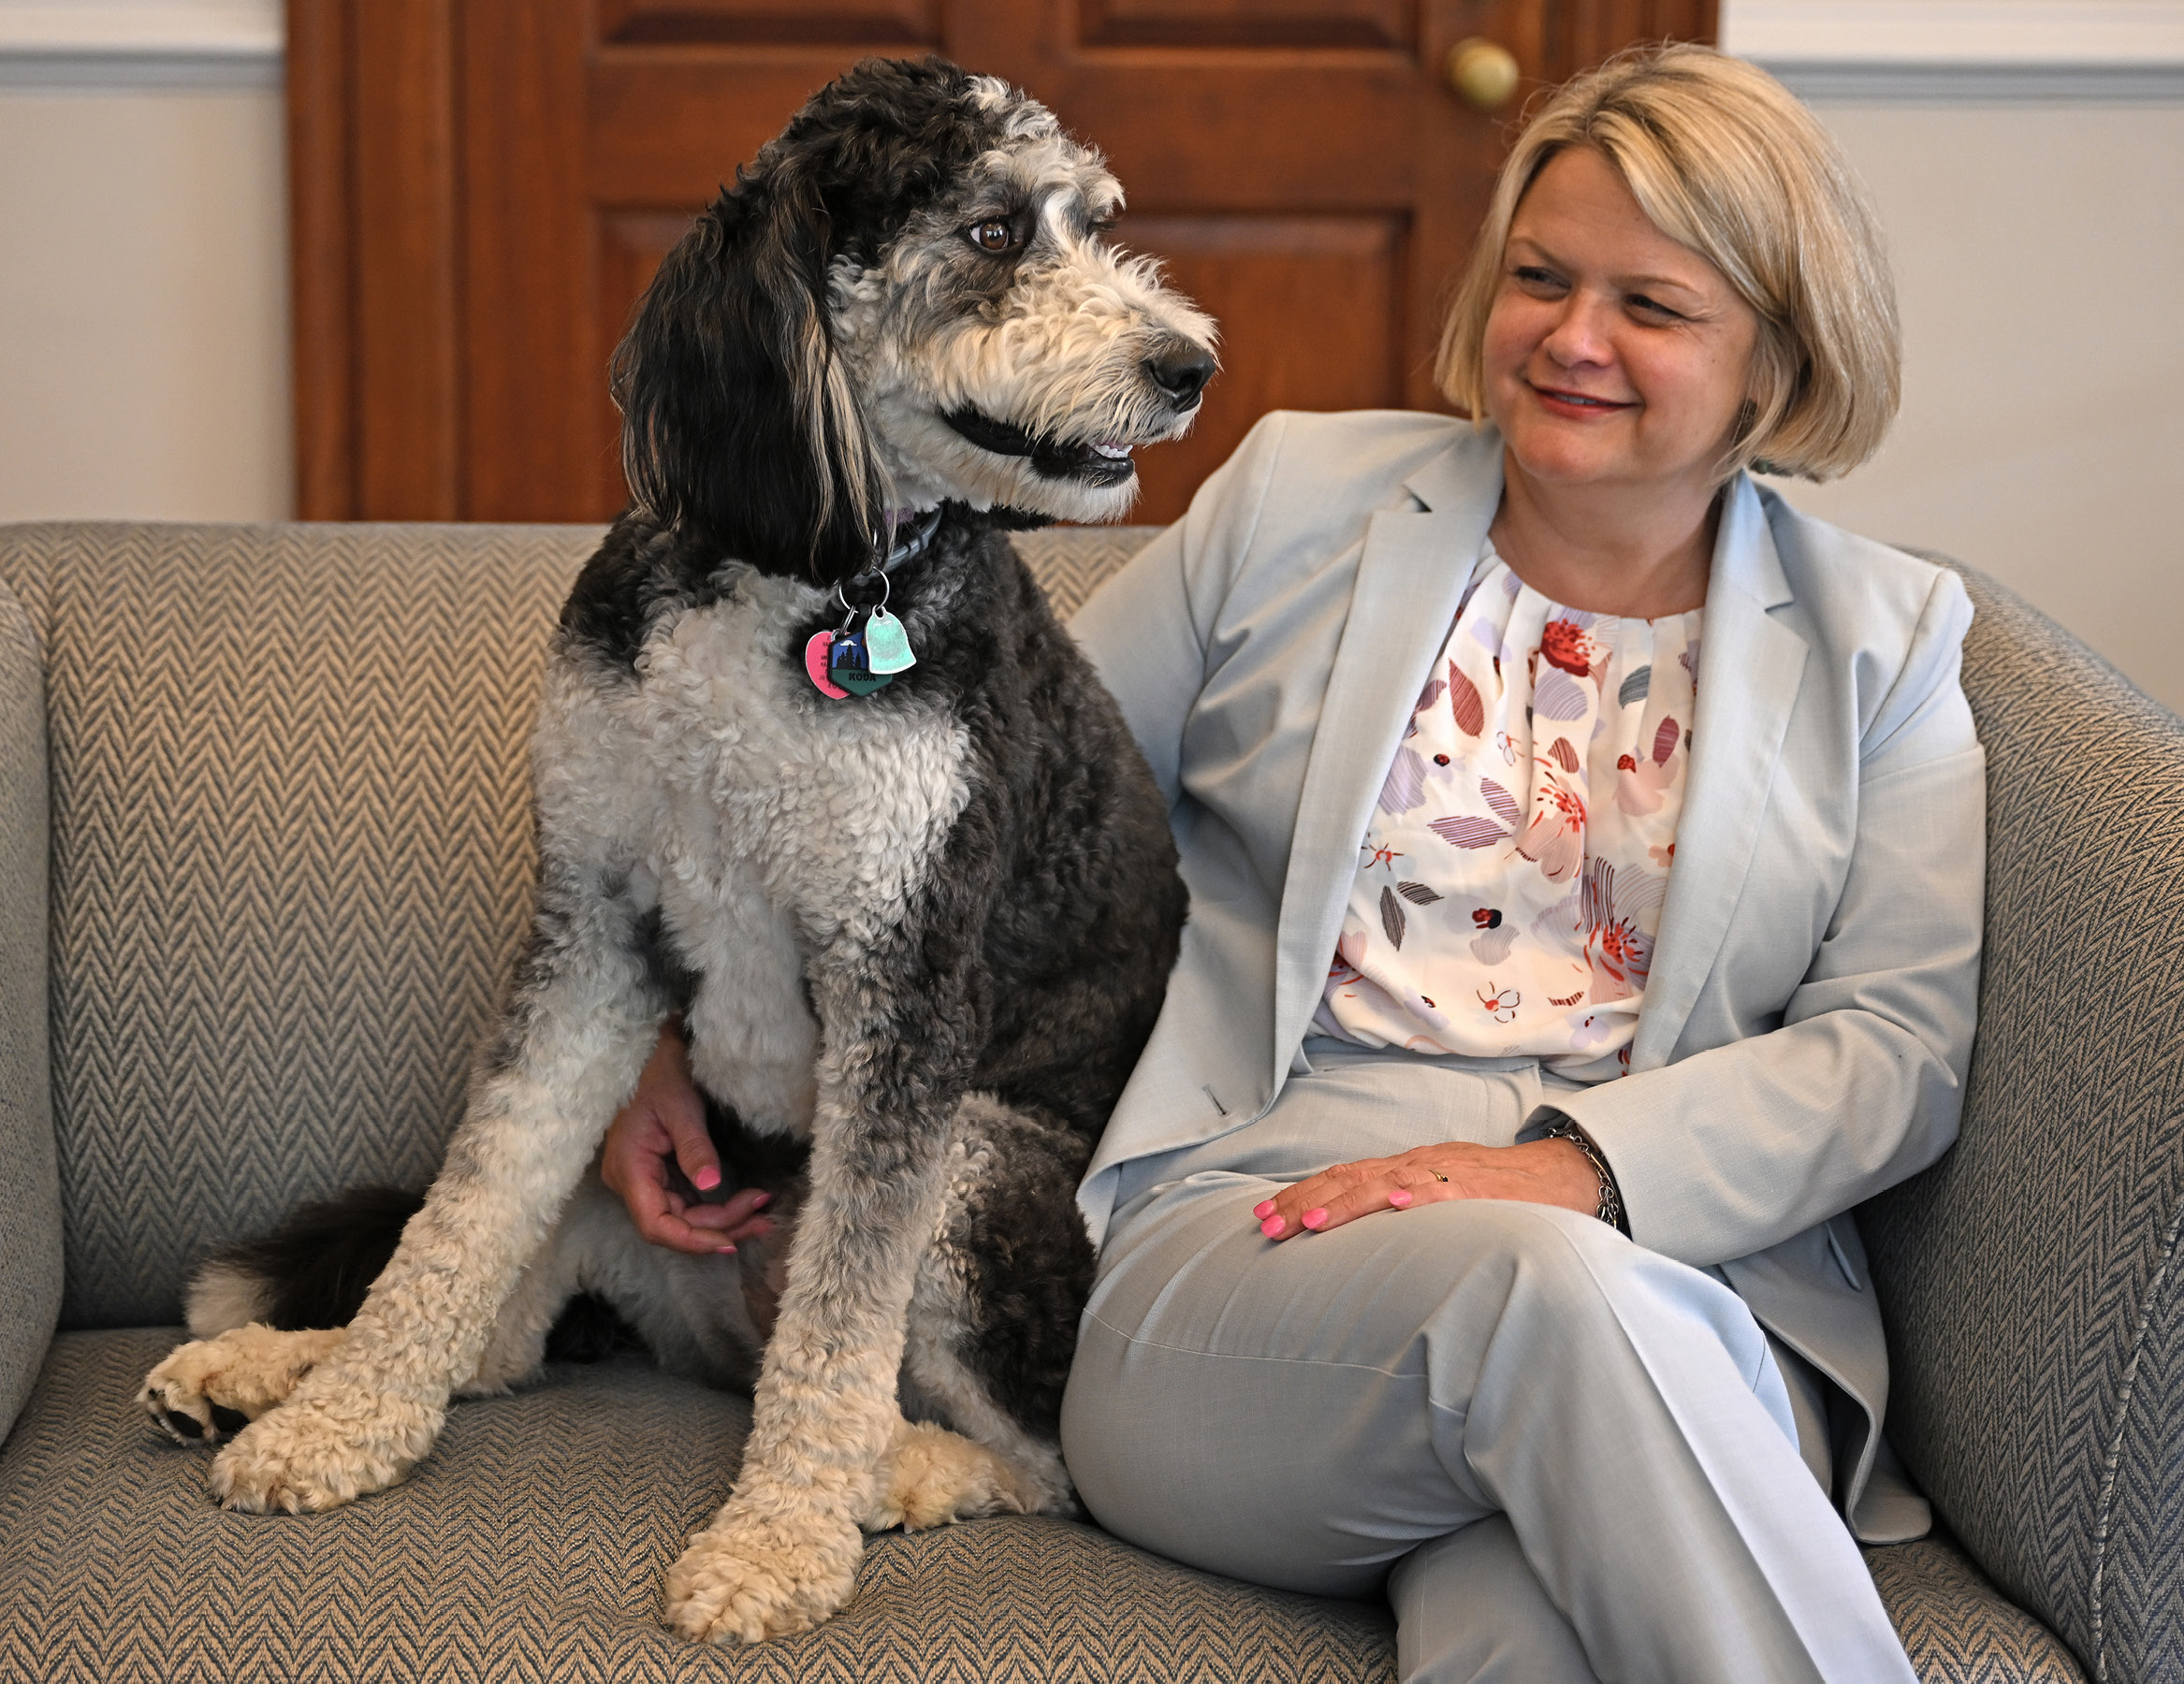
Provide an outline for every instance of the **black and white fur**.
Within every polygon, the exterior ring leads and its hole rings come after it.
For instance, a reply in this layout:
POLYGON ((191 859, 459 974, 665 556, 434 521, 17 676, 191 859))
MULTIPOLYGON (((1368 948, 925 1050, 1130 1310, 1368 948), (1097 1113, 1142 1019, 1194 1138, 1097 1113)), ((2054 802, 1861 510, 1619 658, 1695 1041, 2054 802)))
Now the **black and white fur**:
MULTIPOLYGON (((734 1258, 692 1258, 646 1246, 590 1166, 669 1011, 683 1013, 694 1075, 734 1136, 809 1153, 779 1306, 756 1381, 754 1423, 736 1490, 669 1575, 668 1619, 692 1638, 757 1640, 823 1620, 850 1595, 864 1529, 1068 1505, 1056 1417, 1092 1261, 1073 1187, 1158 1009, 1185 908, 1163 806, 1122 719, 1008 544, 1008 527, 1120 515, 1135 489, 1128 449, 1186 431, 1213 365, 1211 323, 1102 237, 1121 194, 1100 161, 1023 94, 944 64, 870 61, 819 93, 666 258, 615 362, 633 502, 587 567, 562 612, 533 747, 541 863, 534 936, 441 1173, 345 1328, 276 1331, 281 1246, 238 1249, 202 1270, 190 1298, 193 1333, 145 1382, 143 1403, 179 1436, 206 1443, 240 1425, 211 1472, 222 1502, 249 1511, 326 1509, 395 1482, 430 1448, 451 1395, 500 1390, 535 1372, 555 1318, 578 1292, 608 1299, 665 1363, 723 1381, 748 1377, 761 1343, 734 1258), (888 577, 918 662, 872 697, 829 700, 804 675, 805 640, 841 619, 832 591, 868 568, 900 516, 942 510, 929 544, 888 577)), ((360 1287, 370 1248, 347 1257, 360 1287)))

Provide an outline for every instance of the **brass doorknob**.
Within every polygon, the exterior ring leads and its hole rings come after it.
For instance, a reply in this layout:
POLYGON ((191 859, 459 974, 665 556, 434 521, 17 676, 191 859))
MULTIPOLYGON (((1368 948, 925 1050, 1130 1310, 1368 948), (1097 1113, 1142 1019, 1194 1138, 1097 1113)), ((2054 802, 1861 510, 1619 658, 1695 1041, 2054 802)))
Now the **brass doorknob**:
POLYGON ((1459 42, 1449 51, 1445 63, 1446 77, 1452 90, 1468 104, 1483 112, 1492 112, 1505 106, 1517 90, 1521 76, 1519 62, 1507 49, 1484 37, 1472 36, 1459 42))

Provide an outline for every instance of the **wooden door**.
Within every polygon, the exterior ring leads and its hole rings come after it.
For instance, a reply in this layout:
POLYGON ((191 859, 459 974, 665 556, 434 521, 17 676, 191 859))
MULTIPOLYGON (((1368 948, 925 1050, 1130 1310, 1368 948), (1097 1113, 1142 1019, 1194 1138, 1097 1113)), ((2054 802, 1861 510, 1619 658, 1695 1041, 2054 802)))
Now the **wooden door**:
POLYGON ((635 298, 689 219, 815 88, 866 53, 940 53, 1023 86, 1108 155, 1129 197, 1119 239, 1165 258, 1174 281, 1221 321, 1224 366, 1191 440, 1144 454, 1139 519, 1167 521, 1258 416, 1275 407, 1437 406, 1430 371, 1444 296, 1476 227, 1514 114, 1527 94, 1638 39, 1711 38, 1715 0, 289 0, 299 504, 312 518, 608 519, 625 501, 604 369, 635 298), (1482 115, 1454 95, 1442 70, 1451 47, 1473 36, 1506 46, 1526 80, 1505 110, 1482 115))

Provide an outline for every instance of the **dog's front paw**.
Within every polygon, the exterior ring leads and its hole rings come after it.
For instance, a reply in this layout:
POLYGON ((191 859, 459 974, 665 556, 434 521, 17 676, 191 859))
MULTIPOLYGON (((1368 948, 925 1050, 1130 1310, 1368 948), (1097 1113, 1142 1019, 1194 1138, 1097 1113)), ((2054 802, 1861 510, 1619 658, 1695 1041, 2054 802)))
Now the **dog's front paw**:
POLYGON ((300 1398, 250 1424, 216 1457, 210 1475, 212 1490, 226 1507, 257 1513, 322 1511, 395 1484, 430 1449, 444 1412, 357 1388, 300 1398))
POLYGON ((802 1516, 791 1522, 724 1514, 712 1527, 696 1534, 668 1575, 666 1610, 669 1625, 694 1641, 754 1643, 808 1630, 834 1614, 851 1597, 863 1538, 853 1522, 802 1516))
POLYGON ((301 1378, 334 1351, 345 1336, 342 1329, 287 1331, 251 1323, 211 1339, 181 1344, 149 1372, 137 1400, 169 1435, 183 1444, 213 1444, 237 1432, 286 1400, 301 1378))

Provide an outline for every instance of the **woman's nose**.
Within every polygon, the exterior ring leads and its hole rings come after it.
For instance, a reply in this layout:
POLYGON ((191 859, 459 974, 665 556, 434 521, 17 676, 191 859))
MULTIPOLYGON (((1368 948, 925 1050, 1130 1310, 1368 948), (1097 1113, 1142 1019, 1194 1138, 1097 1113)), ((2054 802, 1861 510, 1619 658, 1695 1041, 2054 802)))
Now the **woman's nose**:
POLYGON ((1609 363, 1613 355, 1601 315, 1601 304, 1580 293, 1572 293, 1565 300, 1552 327, 1542 341, 1543 348, 1559 364, 1565 367, 1609 363))

